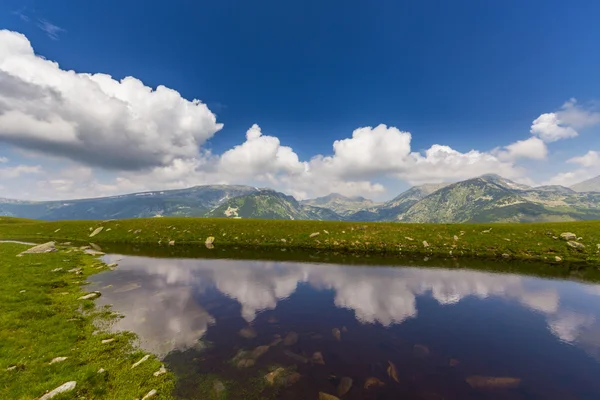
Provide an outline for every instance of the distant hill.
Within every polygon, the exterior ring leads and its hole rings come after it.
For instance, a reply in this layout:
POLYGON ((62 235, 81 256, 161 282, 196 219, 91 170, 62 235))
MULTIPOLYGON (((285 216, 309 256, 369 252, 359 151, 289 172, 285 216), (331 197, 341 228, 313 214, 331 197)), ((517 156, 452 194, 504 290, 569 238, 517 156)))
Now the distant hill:
POLYGON ((600 194, 579 194, 562 187, 544 187, 540 190, 525 185, 521 185, 495 175, 484 175, 479 177, 459 182, 446 186, 417 202, 404 213, 399 216, 399 221, 412 222, 512 222, 557 221, 585 219, 600 219, 600 194))
POLYGON ((155 191, 100 198, 74 200, 39 202, 19 201, 4 199, 0 199, 0 215, 35 219, 52 220, 101 219, 113 219, 151 217, 159 215, 166 216, 202 216, 228 199, 256 192, 257 188, 247 186, 225 185, 211 185, 209 186, 198 186, 186 189, 176 190, 155 191))
POLYGON ((161 216, 194 216, 199 217, 366 221, 427 222, 451 223, 464 222, 509 222, 562 221, 600 219, 600 191, 592 191, 596 178, 568 188, 557 185, 534 187, 523 185, 493 174, 482 176, 450 184, 427 184, 413 187, 384 203, 377 203, 361 197, 347 197, 337 194, 331 194, 320 198, 298 201, 294 197, 269 189, 260 189, 248 186, 216 185, 198 186, 187 189, 147 192, 102 198, 44 202, 34 202, 5 199, 0 199, 0 215, 34 219, 50 220, 131 218, 161 216))
POLYGON ((574 185, 569 188, 577 192, 600 192, 600 175, 596 177, 574 185))
POLYGON ((360 196, 352 197, 348 197, 335 193, 333 193, 326 196, 317 198, 300 201, 300 204, 329 209, 334 211, 341 216, 349 215, 357 211, 380 205, 370 200, 360 196))
POLYGON ((330 209, 301 204, 292 197, 272 190, 262 190, 258 192, 230 199, 224 202, 206 215, 208 217, 247 218, 277 219, 296 220, 342 220, 342 217, 330 209))
POLYGON ((358 221, 395 221, 412 206, 424 198, 436 191, 448 185, 443 183, 441 184, 426 184, 413 187, 397 196, 393 199, 380 205, 369 209, 361 210, 348 216, 347 220, 358 221))

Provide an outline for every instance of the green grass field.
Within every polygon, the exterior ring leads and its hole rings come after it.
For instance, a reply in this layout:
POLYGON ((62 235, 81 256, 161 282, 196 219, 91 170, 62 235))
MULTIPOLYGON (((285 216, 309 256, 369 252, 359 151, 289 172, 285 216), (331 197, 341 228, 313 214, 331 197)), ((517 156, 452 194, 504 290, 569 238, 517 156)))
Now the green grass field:
POLYGON ((84 294, 86 277, 102 270, 103 263, 91 256, 63 249, 53 253, 16 255, 32 246, 0 242, 0 399, 36 399, 66 382, 75 381, 77 385, 73 391, 54 397, 54 399, 130 399, 141 398, 151 390, 156 389, 161 399, 170 398, 174 381, 173 374, 167 373, 156 377, 152 374, 160 368, 161 362, 153 357, 132 370, 131 366, 146 354, 134 347, 135 335, 128 333, 111 334, 105 329, 113 317, 109 309, 96 309, 93 300, 78 300, 84 294), (57 357, 68 357, 63 362, 49 363, 57 357), (75 268, 81 268, 81 274, 68 271, 75 268), (115 339, 108 344, 101 341, 115 339), (63 270, 53 272, 57 267, 63 270))
POLYGON ((533 260, 554 264, 564 263, 591 266, 600 266, 600 221, 506 224, 431 224, 363 223, 320 221, 297 221, 229 219, 179 218, 159 218, 99 221, 73 221, 39 222, 28 220, 15 221, 6 217, 0 217, 0 239, 19 239, 40 242, 51 240, 102 243, 142 244, 160 247, 190 245, 203 247, 207 237, 214 237, 214 247, 245 247, 281 249, 295 249, 406 256, 415 255, 433 257, 440 257, 515 260, 533 260), (585 247, 575 249, 559 237, 562 232, 571 232, 582 239, 576 241, 585 247), (103 227, 102 231, 91 238, 90 234, 98 227, 103 227))

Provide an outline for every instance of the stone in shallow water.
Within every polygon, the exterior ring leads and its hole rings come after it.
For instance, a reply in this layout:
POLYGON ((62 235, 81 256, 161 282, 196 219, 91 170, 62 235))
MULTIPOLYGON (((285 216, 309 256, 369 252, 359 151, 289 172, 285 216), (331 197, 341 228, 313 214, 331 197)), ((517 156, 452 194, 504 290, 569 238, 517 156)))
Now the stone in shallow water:
POLYGON ((380 387, 385 385, 385 383, 379 379, 375 377, 370 377, 365 380, 364 388, 367 389, 371 388, 372 387, 377 388, 375 387, 380 387))
POLYGON ((521 380, 520 378, 506 377, 498 377, 476 376, 469 376, 466 380, 469 385, 473 388, 480 389, 504 389, 515 388, 520 385, 521 380))
POLYGON ((320 352, 315 352, 312 357, 312 360, 314 364, 318 364, 325 365, 324 359, 322 353, 320 352))
POLYGON ((339 342, 341 339, 341 333, 339 329, 337 328, 333 328, 332 330, 332 334, 339 342))
POLYGON ((214 237, 210 236, 205 240, 205 244, 213 244, 215 239, 214 237))
POLYGON ((285 346, 290 346, 296 344, 298 340, 298 335, 297 333, 292 331, 288 333, 283 342, 285 346))
POLYGON ((353 382, 351 378, 347 377, 343 377, 340 382, 338 386, 338 396, 341 397, 345 394, 351 389, 352 385, 353 382))
POLYGON ((79 297, 79 300, 82 300, 93 299, 100 296, 101 295, 100 292, 93 292, 86 295, 79 297))
POLYGON ((57 357, 53 359, 50 362, 50 364, 52 364, 65 361, 68 357, 57 357))
POLYGON ((242 329, 237 333, 241 336, 245 338, 250 339, 255 338, 257 335, 256 331, 252 328, 251 327, 247 327, 242 329))
POLYGON ((166 373, 167 371, 164 366, 161 366, 159 370, 153 373, 153 376, 157 377, 161 375, 166 373))
POLYGON ((76 382, 74 381, 69 381, 71 382, 67 382, 42 396, 39 400, 48 400, 58 395, 59 394, 67 392, 73 390, 76 386, 76 382))
POLYGON ((339 398, 333 395, 328 394, 323 392, 319 392, 319 400, 340 400, 339 398))

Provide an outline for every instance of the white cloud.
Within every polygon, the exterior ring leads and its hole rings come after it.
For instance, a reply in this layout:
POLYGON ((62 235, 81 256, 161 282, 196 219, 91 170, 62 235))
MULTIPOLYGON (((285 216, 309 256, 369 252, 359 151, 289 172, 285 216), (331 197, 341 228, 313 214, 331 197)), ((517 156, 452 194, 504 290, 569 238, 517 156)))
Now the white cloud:
POLYGON ((0 156, 0 163, 6 163, 10 160, 6 157, 4 157, 0 156))
POLYGON ((546 142, 553 142, 564 139, 577 137, 579 132, 575 129, 581 129, 600 124, 600 113, 593 110, 587 109, 577 104, 577 100, 573 98, 568 101, 556 112, 541 114, 538 118, 533 121, 530 132, 546 142))
POLYGON ((596 167, 600 168, 600 152, 596 151, 590 150, 585 155, 572 158, 566 161, 569 163, 575 163, 585 167, 596 167))
POLYGON ((256 178, 264 180, 275 180, 274 174, 283 173, 294 175, 304 173, 306 169, 306 164, 299 161, 297 154, 289 147, 281 145, 277 137, 263 135, 260 127, 256 123, 247 131, 245 142, 225 152, 220 158, 218 166, 219 171, 225 174, 256 178))
POLYGON ((108 75, 78 73, 61 69, 58 64, 35 55, 27 37, 3 29, 0 33, 0 141, 5 141, 19 147, 65 157, 85 164, 120 170, 138 170, 171 165, 175 159, 194 158, 198 156, 198 147, 215 134, 223 125, 216 123, 216 117, 206 106, 197 100, 187 101, 176 91, 160 85, 154 90, 133 77, 127 77, 118 82, 108 75))
MULTIPOLYGON (((492 172, 527 184, 526 171, 518 164, 522 159, 543 160, 549 153, 545 143, 577 135, 577 130, 600 123, 600 114, 569 99, 557 112, 542 115, 534 121, 531 131, 535 136, 487 151, 473 149, 463 152, 445 144, 435 143, 423 152, 413 151, 411 133, 384 124, 356 128, 350 136, 334 141, 330 152, 303 159, 290 147, 283 145, 274 133, 264 134, 257 124, 249 128, 243 142, 219 155, 202 148, 222 127, 208 107, 196 100, 187 101, 175 90, 160 86, 154 90, 135 78, 128 77, 118 81, 105 74, 90 74, 64 70, 56 63, 35 55, 27 37, 3 29, 0 33, 0 139, 24 152, 44 155, 47 161, 61 165, 68 159, 69 167, 62 170, 47 170, 48 174, 27 189, 37 188, 40 196, 58 198, 90 197, 147 190, 179 188, 202 184, 245 184, 270 187, 293 195, 299 199, 337 192, 349 196, 360 195, 381 197, 387 191, 382 182, 404 181, 413 184, 456 181, 492 172)), ((578 163, 591 163, 593 155, 588 155, 578 163)))
POLYGON ((585 155, 573 157, 567 160, 567 163, 576 164, 581 166, 571 171, 561 172, 555 175, 543 184, 550 184, 566 186, 568 187, 573 185, 598 176, 600 172, 600 152, 591 150, 584 154, 585 155))
POLYGON ((578 136, 578 132, 570 126, 567 126, 561 121, 556 113, 544 113, 534 120, 530 132, 546 142, 554 142, 563 139, 572 138, 578 136))
POLYGON ((41 168, 40 166, 18 165, 19 166, 0 168, 0 179, 12 179, 17 178, 24 174, 38 174, 42 172, 41 168))
POLYGON ((579 105, 576 99, 572 98, 563 104, 561 108, 557 113, 560 120, 564 123, 576 129, 582 129, 600 124, 600 112, 594 110, 589 108, 585 108, 579 105))
POLYGON ((528 139, 517 141, 504 147, 502 150, 496 150, 495 154, 500 160, 507 161, 512 161, 524 158, 538 160, 546 159, 548 152, 547 146, 544 141, 536 137, 530 137, 528 139))

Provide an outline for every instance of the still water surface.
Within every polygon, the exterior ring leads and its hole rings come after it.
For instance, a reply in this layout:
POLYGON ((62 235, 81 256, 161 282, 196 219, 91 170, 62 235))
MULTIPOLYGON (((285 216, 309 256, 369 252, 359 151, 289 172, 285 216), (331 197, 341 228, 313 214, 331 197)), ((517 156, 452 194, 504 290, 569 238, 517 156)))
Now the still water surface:
POLYGON ((160 356, 179 377, 177 394, 184 398, 211 398, 201 380, 209 374, 226 383, 245 385, 260 379, 244 397, 273 395, 282 399, 317 399, 319 391, 338 396, 343 377, 352 378, 352 384, 343 399, 600 399, 600 286, 575 282, 466 270, 402 267, 351 266, 286 262, 155 258, 111 255, 106 257, 107 262, 120 261, 117 270, 93 276, 91 287, 103 291, 99 304, 110 304, 125 316, 114 328, 136 332, 141 337, 141 347, 160 356), (263 383, 263 376, 277 366, 299 373, 278 391, 263 383), (253 357, 243 351, 272 344, 248 365, 243 360, 253 357), (322 360, 312 359, 315 352, 321 352, 322 360), (371 386, 365 389, 365 383, 370 377, 371 386), (508 378, 493 381, 485 377, 508 378), (277 337, 289 340, 278 343, 277 337))

